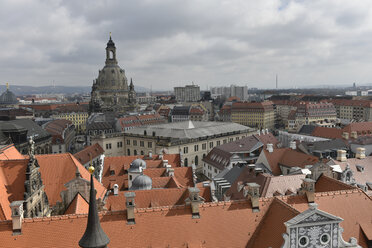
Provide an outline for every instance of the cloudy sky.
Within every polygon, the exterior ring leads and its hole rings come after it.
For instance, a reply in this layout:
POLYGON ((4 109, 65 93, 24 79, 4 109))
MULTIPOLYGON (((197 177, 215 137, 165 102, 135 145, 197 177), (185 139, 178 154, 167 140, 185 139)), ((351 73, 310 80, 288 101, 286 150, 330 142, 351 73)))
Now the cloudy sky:
POLYGON ((120 66, 126 70, 127 78, 132 77, 137 85, 155 89, 170 89, 174 86, 180 86, 193 81, 204 89, 211 86, 221 86, 231 84, 247 85, 251 87, 269 88, 275 86, 275 75, 279 74, 279 87, 299 87, 314 84, 332 85, 356 83, 360 85, 372 83, 372 0, 208 0, 116 0, 68 0, 64 1, 44 0, 0 0, 0 84, 7 82, 14 85, 77 85, 90 86, 104 64, 106 45, 110 31, 117 48, 117 56, 120 66))

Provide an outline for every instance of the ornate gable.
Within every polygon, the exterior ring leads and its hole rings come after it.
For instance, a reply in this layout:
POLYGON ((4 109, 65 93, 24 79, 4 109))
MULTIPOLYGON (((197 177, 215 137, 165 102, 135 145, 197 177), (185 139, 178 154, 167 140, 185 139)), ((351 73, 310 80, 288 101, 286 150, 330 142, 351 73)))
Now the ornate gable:
POLYGON ((317 209, 317 204, 311 202, 309 209, 298 215, 285 223, 287 229, 287 233, 283 235, 285 241, 282 247, 285 248, 298 248, 305 247, 312 248, 325 247, 329 248, 350 247, 359 247, 357 244, 356 239, 352 239, 349 244, 342 239, 343 230, 339 224, 344 220, 341 218, 317 209))

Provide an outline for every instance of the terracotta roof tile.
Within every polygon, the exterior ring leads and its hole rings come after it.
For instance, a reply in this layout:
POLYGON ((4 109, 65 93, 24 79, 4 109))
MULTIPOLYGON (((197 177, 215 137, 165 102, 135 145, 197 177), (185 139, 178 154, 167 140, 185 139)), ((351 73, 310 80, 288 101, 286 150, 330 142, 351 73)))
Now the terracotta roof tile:
POLYGON ((7 160, 11 160, 24 159, 24 156, 15 148, 13 144, 5 146, 4 146, 0 148, 0 160, 2 161, 7 160))
MULTIPOLYGON (((105 157, 103 173, 102 174, 102 183, 105 188, 110 188, 110 184, 118 184, 120 190, 125 190, 128 186, 128 181, 127 170, 129 169, 130 165, 135 159, 140 158, 144 159, 146 156, 120 156, 116 157, 105 157), (114 172, 113 176, 110 171, 114 172)), ((147 167, 148 168, 144 170, 145 174, 151 177, 160 177, 164 175, 165 171, 162 160, 159 159, 159 155, 153 155, 153 159, 145 159, 147 167), (154 171, 155 167, 158 169, 154 171)), ((164 154, 163 157, 164 160, 168 160, 168 164, 170 164, 175 171, 179 171, 174 175, 181 177, 180 175, 183 175, 183 171, 181 171, 186 169, 177 170, 180 165, 180 158, 179 154, 164 154)), ((182 184, 184 179, 178 178, 182 184)))
MULTIPOLYGON (((294 217, 299 213, 308 209, 308 204, 305 196, 285 196, 268 199, 262 198, 259 201, 260 212, 253 212, 249 201, 240 201, 199 204, 201 219, 191 219, 191 207, 183 205, 172 207, 157 207, 145 209, 135 209, 136 225, 127 225, 125 211, 106 212, 100 214, 101 226, 110 239, 110 247, 187 247, 186 245, 204 247, 280 247, 284 241, 281 234, 285 232, 284 222, 294 217)), ((37 219, 25 219, 22 228, 22 235, 12 236, 11 222, 0 222, 0 238, 4 247, 76 247, 86 227, 87 215, 68 215, 37 219)), ((359 190, 351 190, 323 193, 316 193, 315 200, 319 209, 344 219, 341 225, 344 229, 343 239, 348 241, 350 237, 358 237, 358 243, 363 247, 367 247, 366 238, 370 236, 370 224, 372 209, 371 198, 359 190)))
MULTIPOLYGON (((136 194, 135 200, 136 208, 145 208, 165 206, 185 205, 185 200, 188 196, 188 188, 169 188, 167 189, 138 190, 136 191, 124 191, 127 192, 135 192, 136 194)), ((120 191, 118 195, 109 195, 107 198, 106 206, 108 210, 113 211, 122 210, 126 209, 126 197, 124 196, 124 192, 120 191)), ((211 202, 210 189, 209 187, 207 188, 200 188, 200 195, 204 198, 206 202, 211 202)))
POLYGON ((354 189, 356 188, 352 186, 344 183, 340 181, 322 174, 318 179, 316 182, 315 187, 316 192, 323 192, 334 191, 345 190, 354 189))
POLYGON ((23 194, 25 190, 24 187, 24 183, 26 179, 26 169, 28 160, 24 159, 22 160, 12 160, 0 161, 0 220, 11 219, 11 215, 10 204, 13 201, 20 200, 24 200, 23 194))
MULTIPOLYGON (((58 201, 62 201, 60 194, 63 190, 67 190, 64 185, 76 177, 76 168, 78 168, 82 178, 88 181, 90 180, 90 174, 80 162, 72 155, 68 153, 62 154, 56 154, 40 155, 36 155, 36 159, 37 159, 40 166, 40 171, 43 182, 45 186, 45 191, 48 197, 49 203, 51 206, 55 205, 58 201)), ((99 183, 94 177, 97 193, 97 198, 103 198, 106 190, 101 183, 99 183)))
POLYGON ((327 138, 331 139, 342 138, 343 131, 342 129, 332 128, 322 127, 318 126, 313 130, 312 135, 315 136, 320 137, 327 138))
POLYGON ((101 155, 104 154, 104 151, 102 147, 97 143, 96 143, 92 145, 84 148, 84 149, 74 154, 74 157, 83 165, 87 163, 92 159, 96 158, 96 157, 101 155))
POLYGON ((248 248, 265 247, 280 247, 283 245, 284 241, 281 235, 286 232, 285 222, 297 216, 300 212, 281 201, 275 198, 272 202, 269 209, 266 213, 246 247, 248 248))
POLYGON ((80 193, 77 193, 73 200, 72 201, 67 208, 64 214, 88 214, 89 210, 89 204, 80 193))
MULTIPOLYGON (((353 189, 355 190, 339 191, 320 193, 315 193, 315 203, 317 203, 319 209, 344 219, 340 226, 344 228, 343 238, 347 241, 352 237, 358 238, 358 244, 362 245, 362 247, 368 247, 364 239, 359 239, 362 230, 360 228, 359 223, 363 223, 367 219, 371 221, 372 205, 371 198, 359 189, 353 189)), ((296 196, 283 198, 281 199, 286 202, 299 211, 302 212, 308 209, 308 204, 305 196, 296 196)))

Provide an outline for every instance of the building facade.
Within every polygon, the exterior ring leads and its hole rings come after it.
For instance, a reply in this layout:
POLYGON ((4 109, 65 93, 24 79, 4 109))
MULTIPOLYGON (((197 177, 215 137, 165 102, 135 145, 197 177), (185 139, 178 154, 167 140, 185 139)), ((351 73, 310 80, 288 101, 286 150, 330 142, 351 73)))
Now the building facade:
POLYGON ((271 101, 266 101, 264 102, 236 102, 232 104, 231 111, 231 121, 237 123, 244 125, 261 129, 274 129, 274 112, 273 105, 271 101))
POLYGON ((322 102, 317 103, 307 102, 302 102, 297 105, 297 109, 292 111, 289 115, 288 120, 288 130, 292 131, 296 131, 300 129, 303 125, 307 125, 313 123, 320 123, 324 121, 335 121, 336 117, 337 117, 336 113, 336 109, 332 103, 322 102))
POLYGON ((196 85, 187 85, 184 87, 174 87, 174 91, 175 97, 177 102, 196 102, 200 100, 200 87, 196 85))
POLYGON ((188 166, 195 165, 198 171, 202 171, 202 160, 214 147, 241 139, 255 132, 253 128, 248 127, 234 123, 208 122, 197 122, 188 121, 184 122, 180 122, 144 127, 137 128, 129 130, 124 134, 124 147, 125 155, 143 155, 151 153, 160 154, 164 152, 172 154, 180 153, 183 166, 188 166))
POLYGON ((98 79, 94 80, 92 88, 90 106, 90 112, 125 112, 133 110, 136 106, 136 94, 132 80, 128 87, 128 81, 124 70, 119 67, 116 57, 116 49, 115 44, 112 40, 110 34, 110 38, 107 44, 106 51, 106 60, 104 68, 99 71, 98 79))

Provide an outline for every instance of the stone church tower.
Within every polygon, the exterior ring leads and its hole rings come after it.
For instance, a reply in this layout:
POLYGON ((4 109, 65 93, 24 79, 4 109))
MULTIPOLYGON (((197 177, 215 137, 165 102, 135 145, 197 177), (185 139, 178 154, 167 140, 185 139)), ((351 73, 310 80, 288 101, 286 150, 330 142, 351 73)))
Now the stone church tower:
POLYGON ((26 180, 24 184, 25 188, 23 206, 24 213, 24 217, 39 217, 50 216, 51 212, 47 196, 44 190, 45 186, 43 184, 39 170, 39 166, 37 161, 34 155, 35 148, 34 147, 34 142, 31 136, 29 143, 29 161, 26 170, 26 180))
POLYGON ((90 112, 105 112, 112 111, 122 113, 134 110, 136 106, 136 94, 134 90, 134 86, 131 79, 130 87, 128 85, 128 81, 124 70, 119 67, 116 57, 116 49, 115 44, 112 40, 110 34, 110 38, 107 44, 106 51, 106 59, 104 68, 100 71, 97 79, 93 81, 90 106, 90 112))

